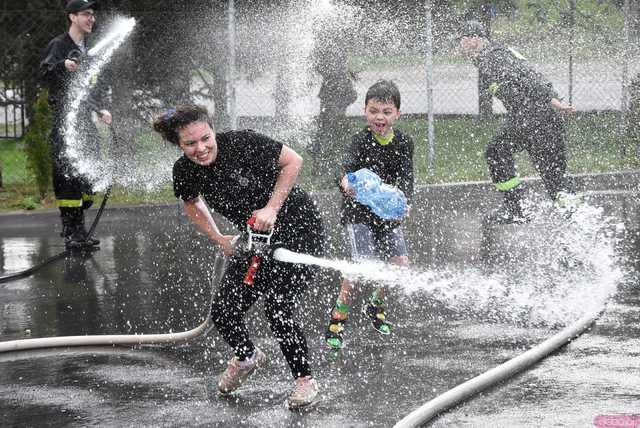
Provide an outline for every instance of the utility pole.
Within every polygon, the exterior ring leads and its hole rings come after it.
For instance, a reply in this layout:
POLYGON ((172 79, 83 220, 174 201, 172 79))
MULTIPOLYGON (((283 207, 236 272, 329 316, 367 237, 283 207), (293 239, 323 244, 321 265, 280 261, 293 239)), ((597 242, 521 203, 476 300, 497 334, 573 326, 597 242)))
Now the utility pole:
MULTIPOLYGON (((487 89, 485 85, 485 80, 484 76, 478 75, 478 111, 480 119, 485 119, 490 118, 493 114, 493 97, 487 89)), ((488 2, 484 1, 480 3, 476 12, 486 32, 487 36, 491 36, 492 5, 488 2)))
MULTIPOLYGON (((624 0, 624 10, 623 8, 624 18, 623 43, 622 58, 622 70, 621 83, 622 87, 621 102, 621 111, 619 125, 619 135, 623 142, 627 135, 627 121, 629 106, 629 60, 630 38, 630 27, 631 13, 630 0, 624 0)), ((626 144, 622 144, 622 156, 626 155, 626 144)))
POLYGON ((427 111, 428 115, 427 134, 428 151, 427 158, 427 175, 432 176, 434 172, 435 162, 435 147, 434 124, 434 116, 433 112, 434 108, 433 95, 433 41, 432 18, 432 0, 426 0, 425 6, 426 12, 426 27, 425 31, 426 43, 425 61, 426 71, 427 111))
POLYGON ((230 123, 229 125, 231 129, 237 129, 236 95, 235 91, 236 73, 236 29, 235 20, 236 12, 234 0, 229 0, 228 7, 228 32, 229 54, 229 58, 227 78, 227 101, 227 110, 229 117, 230 123))
POLYGON ((573 104, 573 84, 574 78, 573 74, 574 64, 574 59, 573 57, 575 40, 576 10, 576 0, 570 0, 569 3, 570 11, 569 24, 570 28, 569 43, 569 65, 568 88, 569 104, 573 104))

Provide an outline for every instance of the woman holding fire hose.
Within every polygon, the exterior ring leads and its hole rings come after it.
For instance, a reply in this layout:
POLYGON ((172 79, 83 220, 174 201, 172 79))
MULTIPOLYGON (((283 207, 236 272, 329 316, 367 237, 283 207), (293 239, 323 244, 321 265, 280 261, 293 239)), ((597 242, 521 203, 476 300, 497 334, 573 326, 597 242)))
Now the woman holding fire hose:
MULTIPOLYGON (((155 120, 154 128, 166 140, 178 146, 184 153, 174 164, 173 172, 174 194, 182 200, 185 212, 191 221, 229 256, 233 255, 232 236, 220 233, 208 207, 223 216, 243 232, 250 218, 253 229, 259 232, 273 230, 273 241, 292 251, 316 255, 323 254, 324 235, 321 218, 311 198, 295 184, 303 159, 290 148, 261 134, 246 130, 214 133, 212 122, 205 108, 194 105, 182 105, 169 110, 155 120)), ((218 390, 225 395, 237 389, 254 370, 266 362, 265 354, 251 342, 244 318, 245 314, 260 296, 264 297, 266 316, 294 377, 296 385, 286 401, 290 409, 302 407, 314 402, 318 392, 318 386, 310 371, 307 345, 303 331, 294 319, 294 311, 301 293, 317 272, 314 267, 280 262, 266 255, 262 260, 254 278, 246 279, 249 261, 242 257, 230 258, 211 308, 211 318, 223 338, 234 350, 235 355, 218 381, 218 390)))

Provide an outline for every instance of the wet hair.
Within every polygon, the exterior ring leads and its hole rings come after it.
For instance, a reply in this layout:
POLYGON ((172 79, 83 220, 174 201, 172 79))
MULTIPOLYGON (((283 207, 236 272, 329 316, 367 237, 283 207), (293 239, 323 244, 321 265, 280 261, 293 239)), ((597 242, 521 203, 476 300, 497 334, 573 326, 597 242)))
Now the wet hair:
POLYGON ((197 122, 207 122, 213 130, 213 124, 206 108, 198 105, 179 105, 169 109, 154 119, 153 126, 155 131, 161 134, 164 139, 176 145, 179 145, 179 131, 190 124, 197 122))
POLYGON ((395 105, 397 109, 400 109, 401 102, 401 98, 399 90, 396 84, 390 80, 379 80, 368 89, 365 98, 365 107, 370 99, 375 99, 384 102, 391 102, 395 105))

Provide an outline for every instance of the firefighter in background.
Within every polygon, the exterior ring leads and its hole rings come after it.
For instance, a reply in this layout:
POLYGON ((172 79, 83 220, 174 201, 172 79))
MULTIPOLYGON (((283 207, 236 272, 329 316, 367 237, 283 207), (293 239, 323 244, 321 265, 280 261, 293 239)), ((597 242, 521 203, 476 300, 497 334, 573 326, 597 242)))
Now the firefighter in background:
MULTIPOLYGON (((65 154, 66 146, 62 130, 64 124, 65 106, 68 87, 74 73, 78 70, 80 58, 87 51, 86 38, 92 31, 96 18, 96 2, 87 0, 70 0, 65 8, 69 25, 68 31, 51 40, 45 50, 40 65, 40 73, 43 83, 48 89, 48 101, 53 111, 53 126, 49 137, 53 159, 53 183, 57 204, 60 210, 63 229, 62 233, 66 249, 87 249, 99 245, 99 240, 88 238, 84 223, 84 211, 91 206, 93 193, 90 182, 76 172, 65 154)), ((91 118, 92 111, 96 112, 101 121, 110 125, 112 118, 110 112, 100 106, 105 98, 105 88, 99 85, 95 85, 89 97, 80 108, 78 122, 83 128, 83 137, 91 139, 89 147, 98 146, 98 137, 97 130, 91 118)))
POLYGON ((524 188, 517 173, 514 157, 515 153, 526 150, 541 177, 547 192, 558 207, 571 209, 578 202, 566 177, 566 124, 565 115, 575 112, 575 108, 561 100, 549 81, 531 67, 523 56, 513 49, 490 40, 483 25, 476 21, 469 21, 463 25, 459 35, 461 48, 478 68, 482 87, 487 88, 493 96, 501 101, 507 112, 505 123, 486 148, 486 158, 492 181, 504 197, 502 206, 487 217, 490 222, 502 224, 526 222, 528 217, 522 206, 524 188))

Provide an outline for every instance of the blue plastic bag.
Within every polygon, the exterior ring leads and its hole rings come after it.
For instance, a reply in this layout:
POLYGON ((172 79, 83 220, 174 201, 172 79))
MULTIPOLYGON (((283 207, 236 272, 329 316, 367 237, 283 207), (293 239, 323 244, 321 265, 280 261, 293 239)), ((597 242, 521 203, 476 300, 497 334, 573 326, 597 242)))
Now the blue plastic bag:
POLYGON ((355 189, 356 194, 355 199, 360 203, 369 207, 374 214, 385 220, 399 220, 407 213, 407 201, 405 195, 401 190, 382 182, 379 176, 367 168, 364 168, 354 172, 347 173, 348 184, 355 189))

